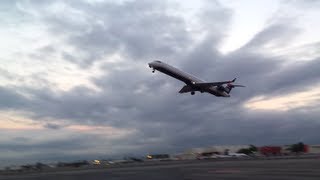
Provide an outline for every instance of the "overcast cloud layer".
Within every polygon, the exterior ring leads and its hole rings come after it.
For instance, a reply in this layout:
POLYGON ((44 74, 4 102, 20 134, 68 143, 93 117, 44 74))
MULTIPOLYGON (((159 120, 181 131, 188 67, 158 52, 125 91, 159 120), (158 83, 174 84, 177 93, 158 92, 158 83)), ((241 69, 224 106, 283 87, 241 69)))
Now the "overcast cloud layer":
POLYGON ((221 53, 220 48, 231 30, 236 19, 233 7, 216 1, 204 1, 200 3, 201 8, 190 10, 182 5, 171 1, 150 1, 146 0, 117 2, 83 1, 47 1, 1 1, 2 13, 0 34, 4 37, 0 47, 5 51, 1 56, 0 73, 0 91, 1 129, 0 158, 9 163, 27 161, 62 160, 130 155, 142 155, 148 153, 177 153, 190 148, 226 144, 288 144, 300 141, 315 144, 319 143, 320 57, 319 45, 320 39, 314 36, 313 42, 302 43, 296 39, 303 39, 306 29, 302 21, 304 9, 314 13, 319 10, 320 6, 316 1, 280 1, 278 10, 267 19, 262 28, 242 46, 227 53, 221 53), (182 83, 160 73, 152 74, 146 63, 156 59, 164 61, 208 81, 230 80, 237 76, 238 83, 246 85, 246 88, 233 90, 230 98, 220 98, 207 94, 179 94, 182 83), (296 13, 292 15, 286 11, 296 13))

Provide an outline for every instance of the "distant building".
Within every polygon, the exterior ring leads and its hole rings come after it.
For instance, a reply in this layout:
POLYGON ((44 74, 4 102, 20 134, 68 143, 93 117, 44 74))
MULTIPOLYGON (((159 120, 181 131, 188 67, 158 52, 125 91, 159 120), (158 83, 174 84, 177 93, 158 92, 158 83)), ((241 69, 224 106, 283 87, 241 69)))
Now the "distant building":
POLYGON ((57 167, 77 167, 88 166, 89 164, 89 162, 84 160, 84 161, 68 162, 59 162, 57 165, 57 167))
POLYGON ((190 160, 197 159, 198 155, 197 153, 180 153, 182 154, 178 154, 174 156, 176 159, 181 160, 190 160))
POLYGON ((186 151, 184 154, 220 154, 222 155, 228 153, 236 153, 241 149, 248 148, 251 146, 247 145, 216 145, 218 146, 213 146, 201 148, 194 148, 186 151))
POLYGON ((261 146, 263 147, 259 147, 259 150, 260 154, 267 155, 265 156, 276 155, 282 155, 282 147, 280 146, 261 146))
POLYGON ((320 145, 309 145, 308 148, 308 152, 311 153, 316 154, 320 154, 320 145))
POLYGON ((154 154, 150 155, 147 155, 146 158, 150 160, 166 160, 170 159, 170 155, 168 154, 154 154))
MULTIPOLYGON (((282 151, 281 151, 283 155, 287 155, 292 153, 291 149, 292 145, 285 145, 283 146, 282 147, 282 151)), ((311 153, 310 150, 310 146, 311 146, 313 145, 308 145, 304 144, 303 151, 303 153, 311 153)))

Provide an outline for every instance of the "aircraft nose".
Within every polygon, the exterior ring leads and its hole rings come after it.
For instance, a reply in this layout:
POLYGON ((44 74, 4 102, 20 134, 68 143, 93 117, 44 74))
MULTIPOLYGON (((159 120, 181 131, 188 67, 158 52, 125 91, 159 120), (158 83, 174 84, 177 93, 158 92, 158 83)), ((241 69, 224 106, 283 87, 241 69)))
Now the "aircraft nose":
POLYGON ((152 62, 148 63, 148 64, 150 68, 154 67, 155 63, 153 62, 152 62))

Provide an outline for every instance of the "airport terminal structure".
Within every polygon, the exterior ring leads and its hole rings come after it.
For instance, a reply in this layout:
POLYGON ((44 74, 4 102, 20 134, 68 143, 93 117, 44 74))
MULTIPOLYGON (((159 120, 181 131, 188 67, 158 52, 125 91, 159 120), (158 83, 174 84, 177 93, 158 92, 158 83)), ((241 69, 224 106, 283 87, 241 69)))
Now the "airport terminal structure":
MULTIPOLYGON (((175 155, 180 159, 195 159, 200 156, 205 155, 203 156, 222 155, 235 155, 240 151, 238 150, 250 148, 250 145, 216 145, 214 146, 205 147, 197 148, 193 148, 186 151, 182 153, 175 155)), ((275 145, 265 145, 267 146, 263 146, 257 147, 257 151, 254 155, 269 156, 281 156, 290 155, 291 153, 289 149, 290 145, 277 146, 275 145)), ((303 153, 306 154, 320 154, 320 145, 304 145, 303 153)))
POLYGON ((256 147, 252 145, 217 145, 205 147, 193 148, 183 151, 185 152, 172 154, 166 153, 153 153, 147 154, 143 157, 128 157, 121 159, 106 160, 109 158, 101 159, 89 160, 85 160, 69 162, 60 162, 56 164, 52 163, 46 164, 39 162, 35 164, 30 164, 18 166, 19 165, 8 166, 1 170, 0 172, 5 174, 9 172, 15 173, 18 172, 36 172, 40 170, 48 170, 70 168, 88 168, 96 167, 96 168, 108 166, 145 162, 146 163, 150 162, 171 161, 184 161, 208 159, 226 160, 235 159, 256 159, 275 158, 282 159, 301 158, 305 158, 320 157, 320 145, 309 145, 303 144, 303 148, 301 152, 295 153, 290 150, 291 145, 275 146, 277 145, 268 145, 256 147), (253 147, 257 148, 253 153, 247 154, 242 150, 247 150, 253 147))

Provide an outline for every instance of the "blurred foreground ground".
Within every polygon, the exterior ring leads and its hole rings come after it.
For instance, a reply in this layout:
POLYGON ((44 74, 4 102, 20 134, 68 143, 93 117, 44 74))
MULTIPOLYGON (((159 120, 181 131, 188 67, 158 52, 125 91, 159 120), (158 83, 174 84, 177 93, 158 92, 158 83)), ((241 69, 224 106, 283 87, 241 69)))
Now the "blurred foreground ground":
POLYGON ((313 158, 276 159, 241 159, 221 160, 219 161, 210 159, 204 160, 175 161, 159 162, 145 162, 104 167, 73 169, 67 169, 56 171, 45 171, 29 173, 21 173, 6 175, 1 175, 0 179, 23 180, 21 179, 32 180, 71 180, 75 179, 79 180, 100 179, 123 180, 131 179, 129 180, 152 179, 156 180, 165 179, 204 180, 211 179, 241 179, 261 179, 270 180, 281 179, 296 180, 294 179, 316 180, 320 180, 320 160, 318 156, 313 158))

